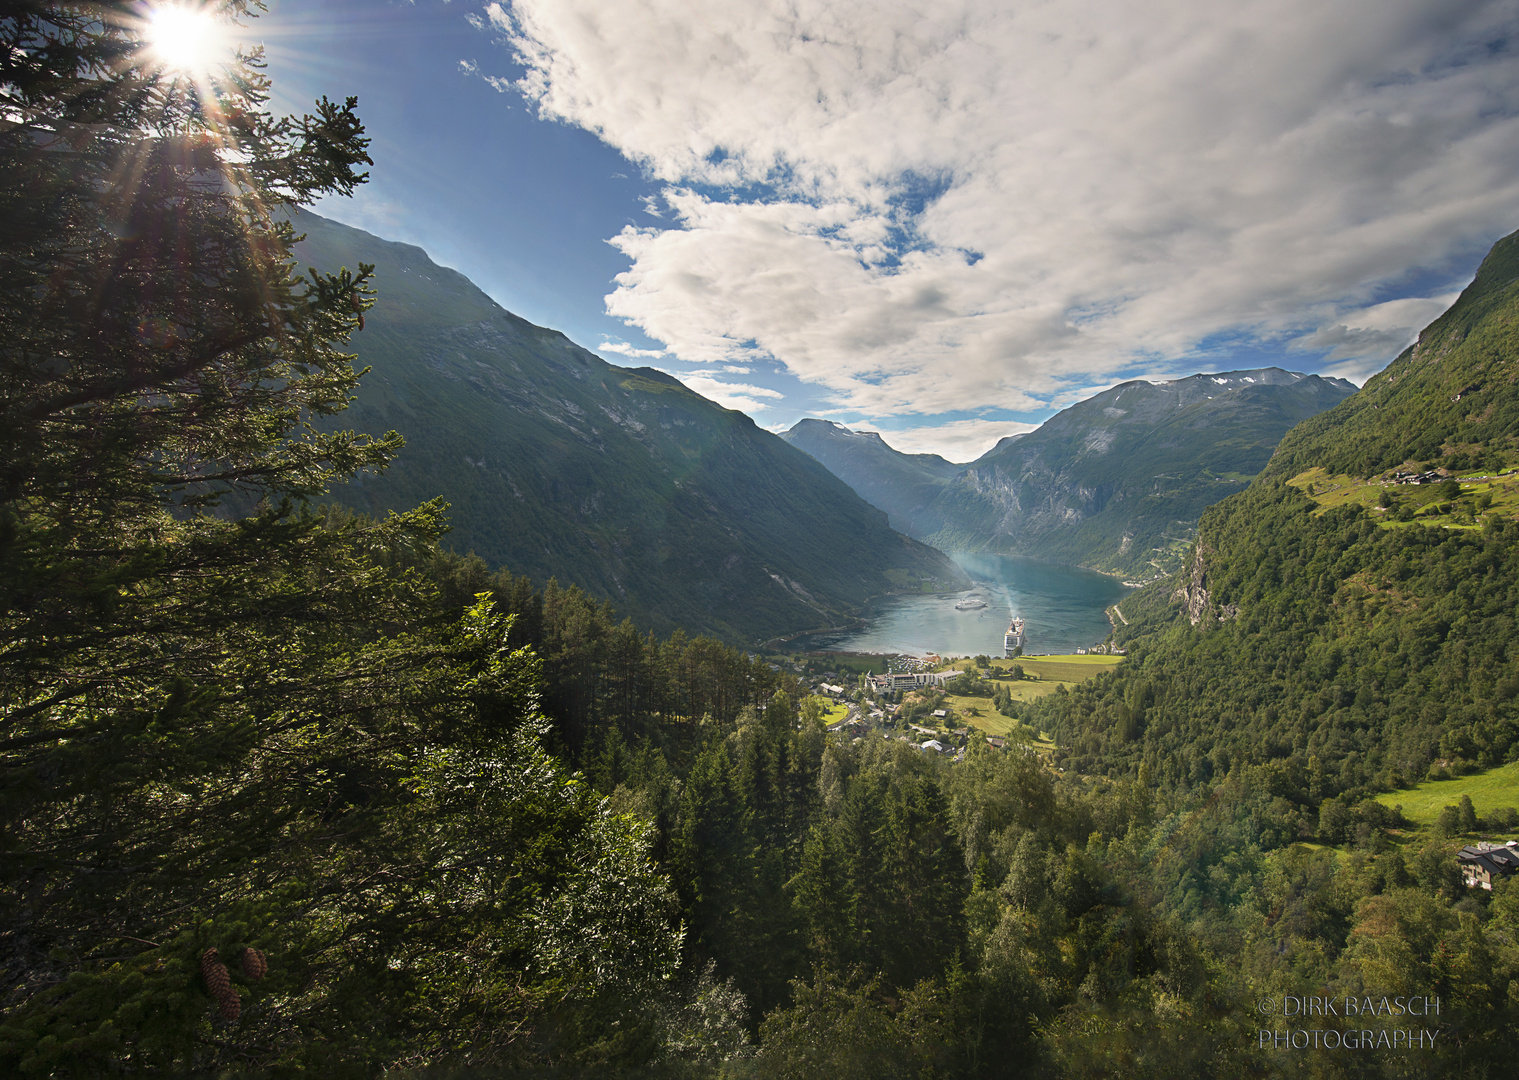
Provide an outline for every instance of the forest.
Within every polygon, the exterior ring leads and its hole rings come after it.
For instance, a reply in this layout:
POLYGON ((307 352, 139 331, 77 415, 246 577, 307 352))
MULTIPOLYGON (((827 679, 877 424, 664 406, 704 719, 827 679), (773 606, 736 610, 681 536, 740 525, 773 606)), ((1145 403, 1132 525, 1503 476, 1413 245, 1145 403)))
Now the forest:
POLYGON ((441 499, 378 519, 328 506, 330 486, 406 453, 398 437, 333 428, 362 376, 346 350, 382 282, 367 267, 300 268, 287 207, 354 190, 371 164, 356 102, 320 100, 305 117, 274 118, 257 54, 212 95, 141 65, 127 5, 27 2, 0 14, 0 386, 0 822, 0 1070, 15 1076, 630 1077, 1368 1077, 1509 1075, 1519 1010, 1519 887, 1467 890, 1452 854, 1487 823, 1468 805, 1423 831, 1368 797, 1444 770, 1477 770, 1514 759, 1514 523, 1498 518, 1472 530, 1388 529, 1355 508, 1322 513, 1290 484, 1262 482, 1209 511, 1187 576, 1151 588, 1132 605, 1128 662, 1069 693, 1002 705, 1057 737, 1056 754, 974 740, 957 763, 876 734, 851 741, 826 734, 819 703, 787 672, 712 639, 649 635, 577 588, 531 581, 449 549, 441 499), (1196 585, 1198 622, 1173 590, 1196 585))

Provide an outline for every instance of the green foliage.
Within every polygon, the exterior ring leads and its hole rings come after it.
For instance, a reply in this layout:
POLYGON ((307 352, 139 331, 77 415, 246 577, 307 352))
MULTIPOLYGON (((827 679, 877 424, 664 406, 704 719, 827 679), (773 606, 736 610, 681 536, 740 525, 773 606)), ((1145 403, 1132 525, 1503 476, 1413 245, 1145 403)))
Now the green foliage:
POLYGON ((894 1008, 881 999, 879 980, 844 980, 826 969, 818 969, 810 981, 795 981, 791 1006, 768 1015, 760 1028, 761 1050, 754 1060, 732 1070, 731 1075, 804 1080, 877 1080, 881 1078, 912 1078, 927 1075, 944 1053, 942 1026, 935 1024, 933 988, 911 994, 894 1008))
POLYGON ((838 815, 814 826, 807 837, 794 885, 813 949, 836 971, 857 967, 882 972, 893 987, 908 987, 941 971, 959 937, 964 901, 963 856, 949 820, 943 793, 917 752, 902 747, 888 753, 868 754, 847 781, 838 815))
MULTIPOLYGON (((1482 530, 1385 530, 1352 505, 1317 515, 1312 501, 1288 485, 1262 483, 1205 515, 1202 556, 1209 609, 1196 628, 1175 608, 1164 604, 1130 629, 1131 659, 1112 675, 1083 684, 1064 700, 1042 699, 1034 708, 1035 721, 1071 749, 1072 763, 1089 770, 1100 759, 1135 771, 1143 760, 1162 783, 1186 786, 1222 776, 1236 763, 1280 762, 1294 779, 1283 779, 1281 795, 1310 814, 1322 799, 1341 792, 1367 793, 1422 778, 1435 760, 1451 760, 1459 768, 1489 768, 1510 758, 1519 735, 1512 671, 1519 575, 1512 522, 1492 521, 1482 530), (1141 723, 1129 724, 1118 708, 1138 680, 1149 682, 1154 698, 1141 723), (1320 775, 1309 776, 1310 757, 1320 760, 1320 775)), ((1168 596, 1175 584, 1154 591, 1168 596)))
MULTIPOLYGON (((7 12, 0 192, 10 227, 0 245, 5 424, 0 483, 0 701, 6 728, 0 747, 0 889, 8 986, 0 1028, 0 1069, 20 1076, 273 1070, 363 1074, 399 1062, 532 1060, 545 1040, 586 1013, 637 1015, 674 967, 680 942, 669 889, 650 863, 647 828, 611 811, 540 746, 537 659, 510 642, 514 626, 483 600, 446 615, 422 572, 442 525, 434 503, 377 522, 312 512, 304 503, 335 479, 385 465, 400 444, 316 427, 345 405, 358 377, 340 346, 366 306, 371 269, 296 277, 291 229, 274 211, 358 184, 366 145, 351 102, 294 122, 270 119, 255 56, 209 96, 142 63, 125 3, 87 10, 46 2, 7 12), (232 964, 231 989, 215 1004, 201 969, 208 948, 232 964), (267 977, 244 973, 233 959, 247 946, 267 954, 267 977), (239 500, 257 508, 241 520, 208 511, 239 500)), ((556 1056, 582 1051, 559 1038, 556 1056)))
POLYGON ((967 671, 952 679, 945 682, 944 689, 946 693, 958 696, 989 696, 994 692, 988 681, 981 679, 974 671, 967 671))

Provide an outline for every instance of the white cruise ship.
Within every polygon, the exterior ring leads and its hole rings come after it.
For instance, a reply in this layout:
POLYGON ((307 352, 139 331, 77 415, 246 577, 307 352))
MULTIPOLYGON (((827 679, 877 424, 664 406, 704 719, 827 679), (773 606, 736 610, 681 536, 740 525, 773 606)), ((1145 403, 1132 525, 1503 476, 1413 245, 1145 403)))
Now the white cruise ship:
POLYGON ((1025 635, 1025 622, 1022 618, 1014 617, 1011 622, 1004 639, 1004 657, 1011 657, 1015 655, 1015 650, 1020 650, 1024 648, 1026 640, 1025 635))

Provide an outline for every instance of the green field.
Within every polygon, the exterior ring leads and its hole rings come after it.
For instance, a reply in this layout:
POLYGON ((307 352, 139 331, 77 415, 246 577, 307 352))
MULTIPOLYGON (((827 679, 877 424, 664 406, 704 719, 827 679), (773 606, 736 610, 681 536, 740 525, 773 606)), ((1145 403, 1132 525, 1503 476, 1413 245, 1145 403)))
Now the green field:
POLYGON ((1035 676, 1039 679, 1069 683, 1080 683, 1122 662, 1126 657, 1100 654, 1088 655, 1063 655, 1044 657, 1025 657, 994 661, 994 668, 1000 672, 1013 664, 1020 664, 1027 675, 1035 676))
POLYGON ((851 681, 864 673, 880 673, 886 669, 890 657, 885 655, 826 651, 817 652, 787 653, 777 654, 780 659, 799 664, 810 665, 816 670, 831 670, 840 673, 851 681))
MULTIPOLYGON (((1035 658, 993 659, 994 673, 1001 674, 1014 664, 1020 664, 1025 672, 1025 679, 1015 682, 1004 679, 996 679, 996 686, 1006 688, 1015 700, 1030 701, 1055 692, 1061 685, 1068 689, 1109 669, 1123 661, 1124 656, 1094 655, 1063 655, 1035 658)), ((947 695, 944 701, 960 714, 963 723, 981 730, 990 735, 1006 735, 1017 726, 1017 722, 997 712, 990 697, 967 697, 947 695), (981 715, 972 717, 968 712, 969 707, 976 707, 981 715)))
POLYGON ((1476 510, 1475 499, 1485 495, 1492 503, 1484 513, 1512 516, 1519 511, 1519 473, 1509 473, 1483 480, 1475 479, 1476 473, 1457 477, 1461 488, 1460 496, 1453 500, 1438 493, 1438 485, 1387 485, 1379 478, 1358 478, 1342 474, 1330 475, 1320 467, 1295 475, 1288 483, 1302 490, 1321 506, 1318 514, 1351 503, 1361 506, 1387 528, 1405 528, 1437 525, 1449 528, 1479 528, 1484 512, 1476 510), (1398 521, 1393 512, 1378 505, 1384 492, 1390 492, 1399 506, 1406 505, 1415 509, 1417 516, 1410 521, 1398 521), (1432 504, 1451 507, 1452 512, 1432 514, 1428 511, 1432 504))
POLYGON ((1519 805, 1519 761, 1487 772, 1449 780, 1427 781, 1409 790, 1397 791, 1376 796, 1376 801, 1388 806, 1402 805, 1404 817, 1421 825, 1432 825, 1443 807, 1458 804, 1462 795, 1469 795, 1479 818, 1501 808, 1519 805))
POLYGON ((990 698, 966 697, 947 695, 944 700, 947 706, 958 712, 960 725, 978 729, 989 735, 1006 735, 1013 727, 1017 726, 1017 721, 997 712, 990 698), (970 715, 968 710, 972 707, 978 709, 980 715, 970 715))
MULTIPOLYGON (((1022 728, 1020 722, 996 711, 989 698, 962 697, 946 695, 945 703, 959 713, 959 725, 978 730, 990 736, 1008 736, 1021 729, 1028 733, 1030 744, 1040 749, 1054 749, 1054 743, 1040 734, 1022 728), (969 715, 968 710, 973 705, 981 714, 976 716, 969 715)), ((1056 683, 1045 683, 1041 693, 1052 692, 1056 683)), ((1025 683, 1024 686, 1040 686, 1036 683, 1025 683)))
MULTIPOLYGON (((1001 672, 1016 664, 1022 666, 1026 672, 1049 665, 1080 667, 1084 669, 1103 669, 1120 663, 1127 657, 1101 654, 1063 654, 1043 656, 1025 656, 1014 658, 996 658, 991 661, 994 671, 1001 672)), ((1094 670, 1087 670, 1082 673, 1081 678, 1086 678, 1098 672, 1094 670)))
POLYGON ((843 702, 834 702, 830 698, 814 695, 815 699, 821 703, 826 711, 823 719, 826 725, 830 725, 845 718, 848 712, 848 704, 843 702))

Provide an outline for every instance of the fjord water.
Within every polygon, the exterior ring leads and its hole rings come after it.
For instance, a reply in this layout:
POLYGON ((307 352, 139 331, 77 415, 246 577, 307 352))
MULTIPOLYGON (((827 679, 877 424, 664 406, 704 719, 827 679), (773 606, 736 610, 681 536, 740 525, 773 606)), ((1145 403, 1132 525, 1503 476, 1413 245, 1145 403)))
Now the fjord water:
POLYGON ((1026 619, 1026 654, 1061 654, 1102 641, 1111 628, 1104 610, 1131 591, 1115 578, 1081 568, 1009 556, 960 554, 953 557, 978 586, 966 593, 882 597, 872 601, 862 613, 864 628, 805 635, 790 644, 799 649, 923 655, 931 653, 961 656, 1002 655, 1003 635, 1013 614, 1026 619), (955 602, 968 596, 981 596, 988 606, 974 611, 956 611, 955 602))

